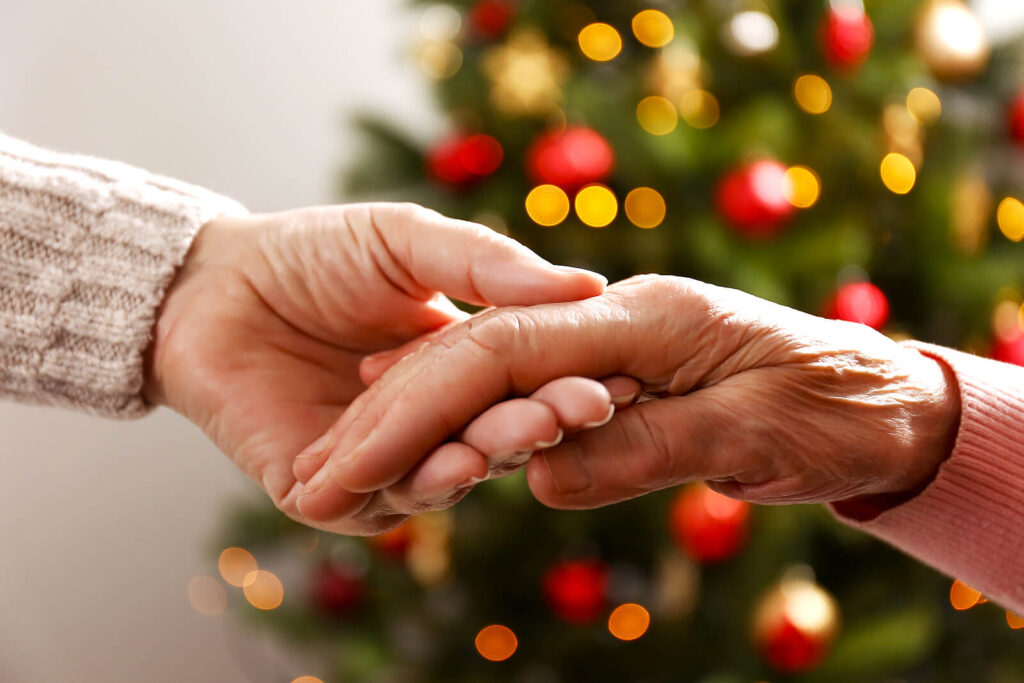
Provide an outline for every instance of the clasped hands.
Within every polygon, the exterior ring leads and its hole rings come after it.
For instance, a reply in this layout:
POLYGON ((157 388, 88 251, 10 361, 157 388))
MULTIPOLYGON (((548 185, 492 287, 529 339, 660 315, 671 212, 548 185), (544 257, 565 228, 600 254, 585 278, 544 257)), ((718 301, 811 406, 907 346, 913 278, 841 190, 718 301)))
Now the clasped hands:
POLYGON ((453 220, 414 205, 373 204, 307 209, 262 216, 217 219, 203 227, 164 301, 147 356, 146 399, 170 406, 194 422, 293 519, 344 535, 380 533, 418 512, 452 506, 480 482, 526 467, 529 486, 540 502, 556 508, 592 508, 696 479, 727 495, 759 503, 804 503, 908 495, 926 486, 952 447, 960 412, 954 379, 941 364, 864 326, 818 318, 737 292, 678 277, 641 276, 608 286, 600 275, 550 264, 514 241, 475 224, 453 220), (448 297, 490 308, 473 317, 456 308, 448 297))

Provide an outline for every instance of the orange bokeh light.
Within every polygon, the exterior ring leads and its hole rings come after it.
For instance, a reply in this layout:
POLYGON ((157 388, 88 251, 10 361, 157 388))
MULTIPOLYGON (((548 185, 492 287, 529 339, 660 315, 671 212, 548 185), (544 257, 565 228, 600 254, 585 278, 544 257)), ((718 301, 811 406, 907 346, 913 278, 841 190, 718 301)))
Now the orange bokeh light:
POLYGON ((268 571, 260 570, 251 573, 245 578, 244 593, 247 600, 255 607, 262 610, 273 610, 280 606, 283 600, 283 585, 276 575, 268 571))
POLYGON ((514 654, 518 646, 518 641, 513 631, 506 626, 494 624, 486 627, 479 632, 475 640, 476 650, 486 659, 496 662, 506 660, 514 654))
POLYGON ((218 560, 218 568, 221 575, 226 582, 235 587, 242 587, 249 576, 258 569, 257 561, 249 551, 238 547, 229 547, 222 551, 218 560))
POLYGON ((950 591, 950 601, 953 607, 958 610, 966 610, 975 606, 981 602, 982 596, 980 592, 971 587, 959 580, 955 580, 952 585, 950 591))
POLYGON ((610 633, 618 639, 626 641, 636 640, 646 633, 650 624, 650 614, 643 606, 633 603, 626 603, 616 608, 609 617, 608 626, 610 633))

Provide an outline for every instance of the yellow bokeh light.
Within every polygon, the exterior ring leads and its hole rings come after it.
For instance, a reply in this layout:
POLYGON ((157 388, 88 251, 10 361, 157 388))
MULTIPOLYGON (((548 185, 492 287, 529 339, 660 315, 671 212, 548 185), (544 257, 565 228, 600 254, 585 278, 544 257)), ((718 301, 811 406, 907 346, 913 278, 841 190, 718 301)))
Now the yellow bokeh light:
POLYGON ((996 337, 1007 342, 1011 342, 1020 336, 1023 330, 1021 326, 1021 314, 1022 308, 1019 300, 1011 299, 1004 299, 995 306, 992 317, 992 328, 996 337))
POLYGON ((612 60, 619 55, 622 49, 622 40, 618 31, 608 23, 590 23, 582 29, 578 35, 578 40, 581 50, 585 56, 595 61, 603 62, 612 60))
POLYGON ((716 124, 720 117, 720 106, 718 101, 710 92, 700 89, 693 89, 683 94, 680 99, 679 112, 685 122, 693 128, 702 129, 710 128, 716 124))
POLYGON ((325 683, 320 679, 313 676, 302 676, 294 679, 291 683, 325 683))
POLYGON ((242 587, 249 576, 258 569, 256 559, 246 550, 235 546, 222 551, 218 560, 218 568, 221 575, 228 584, 237 587, 242 587))
POLYGON ((460 48, 452 42, 442 41, 427 44, 421 49, 419 58, 421 68, 431 79, 442 80, 454 76, 460 69, 463 63, 463 54, 460 48))
POLYGON ((262 610, 273 610, 280 606, 283 600, 283 585, 276 575, 268 571, 258 570, 251 573, 246 579, 244 590, 244 595, 251 605, 262 610))
POLYGON ((549 227, 557 225, 563 222, 569 214, 571 208, 569 198, 562 189, 554 185, 542 185, 533 189, 527 197, 525 202, 527 214, 533 221, 542 226, 549 227))
POLYGON ((649 229, 657 227, 664 221, 667 211, 666 204, 662 195, 652 188, 641 187, 633 190, 627 195, 624 204, 626 216, 634 225, 640 228, 649 229))
POLYGON ((227 603, 227 595, 223 585, 216 578, 208 576, 196 576, 189 581, 187 591, 189 602, 195 611, 206 616, 216 616, 221 614, 225 611, 227 603))
POLYGON ((637 106, 637 119, 643 129, 650 134, 657 136, 666 135, 674 131, 678 123, 678 114, 676 108, 670 100, 661 96, 651 96, 644 98, 637 106))
POLYGON ((906 103, 907 109, 917 122, 922 125, 927 125, 935 121, 941 116, 942 108, 941 101, 936 93, 928 88, 920 87, 915 87, 908 94, 906 103))
POLYGON ((833 97, 831 88, 825 79, 815 74, 805 74, 796 79, 793 87, 793 91, 796 102, 805 112, 812 114, 822 114, 828 111, 832 104, 833 97))
POLYGON ((1018 615, 1010 611, 1006 611, 1006 619, 1008 624, 1011 629, 1024 629, 1024 617, 1018 615))
POLYGON ((673 22, 665 13, 658 10, 650 9, 639 12, 632 20, 632 27, 634 34, 639 41, 646 46, 656 48, 665 46, 673 40, 675 33, 673 22))
POLYGON ((485 627, 476 635, 475 646, 480 655, 491 661, 504 661, 514 654, 518 646, 517 638, 512 630, 505 626, 496 624, 485 627))
POLYGON ((788 169, 785 174, 786 183, 785 190, 787 200, 793 205, 799 208, 809 208, 816 204, 820 196, 821 188, 818 176, 812 169, 802 166, 795 166, 788 169))
POLYGON ((953 607, 957 610, 966 610, 978 604, 982 597, 980 592, 972 588, 959 580, 955 580, 952 585, 950 591, 950 601, 953 607))
POLYGON ((611 634, 618 639, 626 641, 636 640, 645 634, 650 624, 650 613, 640 605, 632 603, 628 603, 619 606, 611 614, 608 621, 608 627, 611 634))
POLYGON ((997 223, 1002 234, 1008 239, 1015 242, 1020 242, 1024 237, 1024 203, 1013 197, 1007 197, 1002 200, 999 205, 997 211, 997 223))
POLYGON ((584 224, 596 228, 602 228, 610 224, 616 217, 618 213, 618 202, 613 192, 605 186, 596 184, 585 187, 579 191, 575 199, 575 207, 577 215, 584 224))
POLYGON ((883 182, 888 189, 896 194, 907 194, 912 190, 916 182, 916 170, 910 159, 900 153, 889 153, 883 159, 880 166, 880 174, 883 182))

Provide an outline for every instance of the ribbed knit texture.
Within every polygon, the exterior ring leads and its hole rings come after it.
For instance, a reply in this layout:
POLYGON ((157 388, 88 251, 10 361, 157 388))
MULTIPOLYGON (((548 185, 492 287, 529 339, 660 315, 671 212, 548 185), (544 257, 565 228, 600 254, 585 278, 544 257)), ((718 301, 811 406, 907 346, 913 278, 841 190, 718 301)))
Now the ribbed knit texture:
POLYGON ((221 214, 244 214, 244 207, 222 196, 122 164, 43 150, 0 133, 0 395, 21 401, 70 407, 109 417, 132 418, 149 410, 142 396, 144 351, 149 343, 159 303, 200 227, 221 214))
POLYGON ((922 353, 948 365, 959 383, 963 414, 953 452, 926 489, 912 500, 885 511, 870 521, 858 522, 837 515, 840 519, 867 532, 983 592, 989 599, 1024 615, 1024 368, 917 342, 906 343, 922 353))

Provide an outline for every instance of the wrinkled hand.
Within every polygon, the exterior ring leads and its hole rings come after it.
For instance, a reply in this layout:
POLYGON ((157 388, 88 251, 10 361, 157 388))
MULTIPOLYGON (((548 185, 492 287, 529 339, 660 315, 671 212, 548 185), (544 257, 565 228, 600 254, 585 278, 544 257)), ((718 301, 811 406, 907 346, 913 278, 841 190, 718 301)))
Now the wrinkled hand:
MULTIPOLYGON (((300 498, 305 489, 297 480, 315 476, 339 430, 328 432, 365 390, 358 368, 365 355, 393 348, 467 318, 442 293, 479 305, 533 304, 579 299, 602 293, 604 282, 599 275, 550 265, 522 246, 483 227, 446 218, 416 206, 383 204, 307 209, 272 215, 212 221, 201 230, 162 307, 148 358, 147 399, 173 407, 194 422, 291 517, 340 533, 374 533, 394 525, 411 512, 446 506, 513 457, 557 442, 562 433, 605 418, 612 407, 605 387, 591 380, 563 377, 539 389, 532 398, 486 404, 487 411, 453 442, 443 443, 456 432, 449 424, 435 426, 439 437, 429 466, 413 469, 374 495, 342 492, 323 473, 318 483, 335 492, 329 506, 305 505, 300 498)), ((436 404, 467 402, 446 388, 423 400, 436 404)))
POLYGON ((401 476, 415 461, 406 454, 426 447, 422 425, 437 422, 464 424, 483 407, 510 394, 524 395, 562 373, 597 378, 620 374, 640 379, 650 399, 617 413, 607 425, 576 434, 530 460, 527 470, 529 486, 540 501, 557 508, 597 507, 692 480, 706 480, 721 493, 754 502, 774 504, 822 502, 917 491, 929 481, 950 450, 959 417, 959 401, 951 374, 935 361, 864 326, 815 317, 738 292, 680 278, 643 276, 610 286, 603 296, 576 303, 496 310, 446 330, 432 346, 373 357, 368 378, 384 373, 354 418, 356 425, 334 451, 336 479, 349 491, 372 491, 401 476), (475 401, 436 404, 422 398, 457 388, 475 401))

